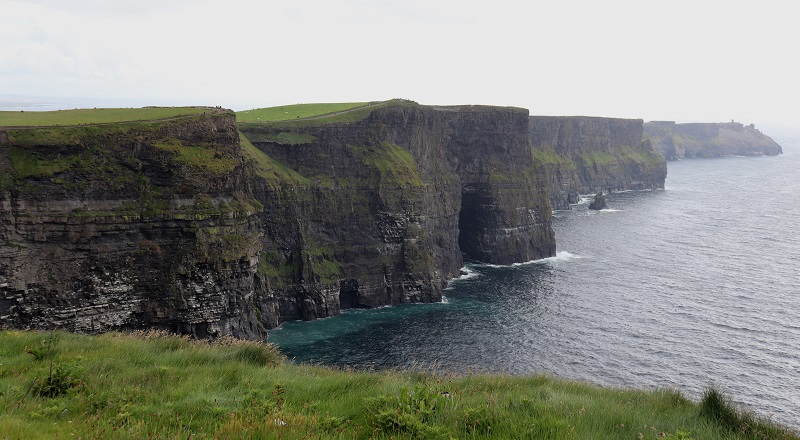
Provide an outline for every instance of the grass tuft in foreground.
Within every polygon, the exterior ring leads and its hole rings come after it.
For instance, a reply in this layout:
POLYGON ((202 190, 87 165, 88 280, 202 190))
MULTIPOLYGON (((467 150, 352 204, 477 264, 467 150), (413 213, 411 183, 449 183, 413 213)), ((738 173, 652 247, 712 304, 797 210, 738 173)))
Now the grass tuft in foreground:
POLYGON ((691 402, 674 391, 617 390, 543 377, 515 377, 492 375, 458 377, 419 373, 346 371, 287 363, 273 345, 229 339, 198 341, 157 331, 91 336, 57 333, 0 331, 0 439, 74 438, 159 439, 525 439, 798 439, 789 433, 733 408, 718 392, 710 391, 700 405, 691 402))
POLYGON ((707 419, 712 420, 724 427, 731 432, 741 434, 744 438, 761 439, 766 439, 781 438, 782 432, 779 428, 763 422, 750 413, 741 410, 735 407, 731 401, 719 391, 713 388, 706 391, 700 403, 700 414, 707 419))

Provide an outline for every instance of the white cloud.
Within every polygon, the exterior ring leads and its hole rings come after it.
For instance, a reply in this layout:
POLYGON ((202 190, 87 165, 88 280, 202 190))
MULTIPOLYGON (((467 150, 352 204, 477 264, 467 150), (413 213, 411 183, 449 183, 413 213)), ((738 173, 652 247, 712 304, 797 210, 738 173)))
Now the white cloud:
POLYGON ((218 104, 236 108, 310 101, 364 100, 403 97, 426 103, 482 103, 528 107, 538 114, 591 114, 651 119, 772 121, 785 124, 793 122, 793 110, 800 97, 796 83, 800 70, 794 52, 800 33, 792 21, 797 14, 791 2, 686 1, 656 2, 629 1, 493 2, 457 1, 179 1, 0 1, 4 25, 0 27, 0 94, 56 97, 123 98, 157 102, 218 104))

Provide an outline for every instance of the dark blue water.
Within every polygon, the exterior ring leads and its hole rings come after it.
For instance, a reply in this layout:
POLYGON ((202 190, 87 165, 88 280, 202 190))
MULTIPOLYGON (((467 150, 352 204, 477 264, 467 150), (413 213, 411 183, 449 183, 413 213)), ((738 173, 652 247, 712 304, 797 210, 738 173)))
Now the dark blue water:
POLYGON ((609 197, 610 210, 592 213, 583 204, 556 214, 555 224, 559 253, 554 259, 514 266, 467 265, 466 275, 450 284, 444 303, 345 312, 342 316, 311 322, 292 322, 273 332, 269 338, 298 361, 371 368, 434 366, 443 370, 524 373, 540 372, 607 385, 633 387, 674 387, 695 398, 712 383, 730 393, 736 401, 772 419, 800 429, 800 176, 800 151, 790 149, 781 157, 687 160, 670 164, 666 191, 619 193, 609 197))

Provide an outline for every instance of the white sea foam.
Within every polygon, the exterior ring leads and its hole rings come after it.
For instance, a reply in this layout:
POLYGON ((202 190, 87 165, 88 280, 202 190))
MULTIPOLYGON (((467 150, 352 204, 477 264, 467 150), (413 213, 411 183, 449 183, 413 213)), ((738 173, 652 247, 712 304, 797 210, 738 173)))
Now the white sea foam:
POLYGON ((560 251, 554 256, 536 260, 532 260, 528 262, 522 263, 513 263, 512 266, 515 266, 531 264, 540 264, 552 262, 566 262, 582 258, 584 258, 580 256, 566 251, 560 251))
POLYGON ((449 299, 446 296, 442 295, 441 303, 443 304, 447 304, 449 303, 449 299))
POLYGON ((497 268, 510 267, 515 267, 536 264, 555 263, 572 261, 572 260, 584 258, 578 255, 574 254, 567 251, 560 251, 554 256, 535 260, 531 260, 526 262, 517 263, 513 263, 508 265, 500 265, 485 263, 487 264, 481 264, 481 266, 497 268))
POLYGON ((451 281, 465 280, 472 279, 477 277, 481 275, 478 272, 473 270, 466 266, 465 266, 460 269, 461 273, 462 274, 458 277, 455 278, 451 281))
POLYGON ((609 193, 611 194, 631 193, 633 192, 651 192, 655 189, 649 188, 645 188, 643 189, 634 189, 618 190, 614 190, 609 193))
POLYGON ((621 212, 622 210, 610 208, 606 208, 599 210, 599 212, 621 212))

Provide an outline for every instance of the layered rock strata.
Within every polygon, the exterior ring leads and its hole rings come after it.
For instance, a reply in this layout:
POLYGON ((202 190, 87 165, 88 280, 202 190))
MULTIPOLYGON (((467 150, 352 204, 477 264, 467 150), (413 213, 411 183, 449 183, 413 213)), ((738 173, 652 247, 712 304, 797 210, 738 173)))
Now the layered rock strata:
POLYGON ((332 316, 347 308, 439 300, 448 279, 457 275, 465 257, 500 264, 531 260, 555 254, 549 202, 537 179, 528 139, 528 113, 523 109, 474 106, 428 107, 405 101, 394 101, 331 116, 262 124, 235 124, 234 113, 219 109, 168 120, 65 127, 0 128, 0 328, 58 328, 89 332, 139 328, 163 328, 200 337, 228 335, 261 339, 269 329, 286 320, 332 316))
POLYGON ((570 204, 577 203, 579 194, 589 194, 627 190, 663 189, 666 176, 666 164, 664 159, 643 136, 643 120, 590 117, 530 116, 529 133, 537 168, 547 190, 554 209, 567 209, 570 204))
POLYGON ((500 264, 525 261, 553 255, 555 247, 550 221, 550 208, 542 188, 537 183, 527 136, 527 110, 480 106, 432 107, 396 100, 368 110, 357 110, 337 117, 261 124, 239 124, 243 134, 253 144, 255 153, 282 164, 295 180, 289 185, 279 179, 263 179, 255 193, 265 208, 261 219, 265 225, 263 265, 258 274, 270 285, 281 310, 278 320, 327 316, 345 307, 370 307, 388 304, 439 301, 447 280, 457 275, 465 257, 500 264))
POLYGON ((0 129, 0 172, 5 177, 0 184, 0 326, 45 329, 55 328, 91 332, 122 328, 160 327, 201 336, 220 334, 251 334, 253 283, 261 232, 256 214, 261 207, 247 192, 246 162, 240 151, 233 112, 211 109, 203 114, 158 121, 63 127, 0 129))

